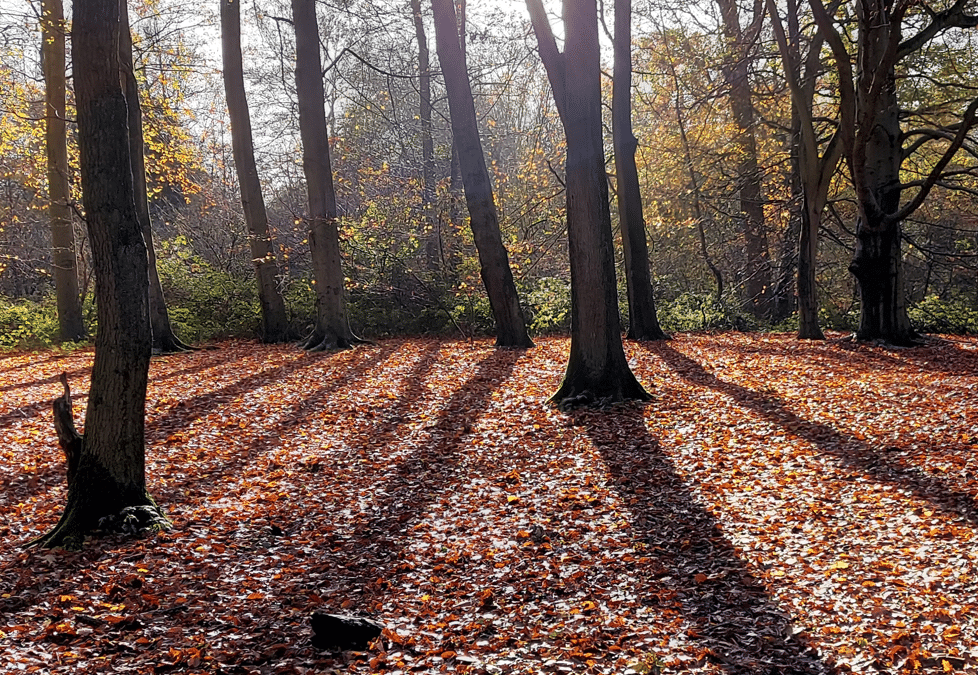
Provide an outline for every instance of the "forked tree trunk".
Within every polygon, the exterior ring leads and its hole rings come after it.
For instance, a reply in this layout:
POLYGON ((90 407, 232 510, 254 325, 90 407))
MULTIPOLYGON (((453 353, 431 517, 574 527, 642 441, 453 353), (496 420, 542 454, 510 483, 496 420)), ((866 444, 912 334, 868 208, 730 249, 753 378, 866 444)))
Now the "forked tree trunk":
POLYGON ((239 182, 245 221, 248 229, 251 254, 256 273, 263 326, 262 339, 268 343, 282 342, 291 338, 284 300, 278 285, 279 271, 268 228, 268 220, 255 160, 251 122, 245 91, 240 40, 240 3, 235 0, 221 0, 222 53, 224 68, 224 82, 231 128, 233 156, 239 182))
POLYGON ((128 109, 118 74, 119 0, 75 0, 73 15, 73 57, 83 198, 96 280, 98 328, 84 438, 76 439, 77 465, 72 466, 66 508, 55 530, 35 542, 44 547, 80 547, 85 534, 96 528, 100 519, 132 506, 156 507, 146 490, 144 471, 144 412, 151 344, 151 332, 148 315, 148 278, 146 248, 135 212, 127 126, 128 109))
POLYGON ((653 293, 641 193, 635 158, 638 142, 633 132, 631 116, 631 0, 617 0, 615 7, 614 69, 612 115, 620 227, 623 247, 629 312, 629 325, 627 337, 634 340, 660 340, 668 338, 658 323, 653 293))
POLYGON ((43 0, 41 21, 42 39, 42 57, 46 100, 45 123, 50 226, 52 237, 52 262, 59 322, 59 333, 61 341, 78 341, 86 337, 79 290, 71 209, 66 131, 65 76, 66 57, 65 44, 66 28, 61 0, 43 0))
POLYGON ((191 349, 177 337, 172 329, 158 272, 149 206, 145 167, 143 128, 138 86, 133 65, 131 32, 126 0, 120 0, 119 60, 123 87, 128 109, 128 128, 136 213, 147 248, 149 280, 149 303, 150 319, 153 337, 153 351, 160 353, 175 353, 191 349))
POLYGON ((296 77, 300 130, 303 148, 303 166, 306 179, 309 212, 307 218, 316 294, 317 320, 313 331, 302 344, 305 348, 316 351, 348 348, 358 341, 351 331, 348 320, 337 221, 337 215, 327 134, 318 26, 315 9, 315 0, 291 0, 296 41, 296 77))
POLYGON ((630 370, 623 350, 615 273, 612 232, 602 133, 599 49, 596 0, 564 0, 565 52, 559 53, 540 0, 526 0, 533 26, 563 124, 567 143, 566 183, 568 234, 572 289, 571 351, 563 381, 551 400, 564 408, 633 399, 646 400, 650 397, 630 370))
POLYGON ((528 334, 506 251, 502 241, 491 184, 480 138, 472 93, 459 38, 457 19, 452 0, 431 0, 436 32, 436 46, 447 90, 454 143, 458 152, 464 191, 470 217, 470 225, 479 255, 482 281, 485 286, 495 321, 497 347, 529 347, 533 344, 528 334))

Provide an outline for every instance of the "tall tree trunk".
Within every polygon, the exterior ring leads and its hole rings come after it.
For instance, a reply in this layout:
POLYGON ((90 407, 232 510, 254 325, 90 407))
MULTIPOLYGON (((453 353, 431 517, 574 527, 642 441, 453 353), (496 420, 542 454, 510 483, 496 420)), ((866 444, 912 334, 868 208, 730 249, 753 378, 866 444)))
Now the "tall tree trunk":
POLYGON ((732 62, 722 69, 728 86, 731 110, 737 130, 736 143, 738 155, 737 176, 746 260, 745 273, 746 280, 747 308, 757 318, 768 318, 772 286, 771 271, 767 239, 755 127, 756 119, 749 76, 750 40, 741 27, 736 0, 717 0, 723 21, 725 35, 730 46, 732 62))
POLYGON ((149 277, 149 307, 154 353, 173 353, 190 349, 175 334, 171 326, 158 271, 149 208, 144 156, 144 143, 138 85, 133 68, 132 41, 126 0, 120 0, 119 62, 121 71, 122 84, 128 107, 128 128, 136 213, 147 248, 149 277))
POLYGON ((436 32, 436 46, 446 85, 454 140, 458 153, 465 196, 470 216, 470 225, 479 255, 482 280, 485 286, 495 321, 497 347, 529 347, 533 344, 528 335, 507 253, 502 241, 491 184, 480 138, 472 93, 459 38, 457 19, 452 0, 431 0, 436 32))
POLYGON ((98 327, 84 437, 66 438, 77 454, 71 470, 66 508, 55 530, 36 542, 43 546, 80 547, 85 534, 98 526, 99 519, 131 506, 144 506, 155 511, 155 505, 145 488, 144 410, 152 336, 148 315, 148 277, 146 249, 135 211, 127 125, 128 112, 118 73, 119 0, 76 0, 73 9, 73 55, 83 198, 95 272, 98 327))
POLYGON ((863 124, 858 129, 855 143, 858 166, 854 167, 859 214, 856 225, 856 250, 849 269, 856 279, 860 293, 861 312, 857 338, 861 340, 884 340, 894 344, 913 344, 917 336, 909 320, 903 281, 901 245, 901 220, 893 216, 900 210, 902 146, 896 85, 895 60, 890 56, 891 44, 900 40, 900 19, 890 20, 885 0, 873 0, 859 5, 858 20, 859 27, 856 116, 863 124), (877 64, 888 64, 888 68, 880 69, 877 64))
POLYGON ((337 214, 327 134, 318 26, 315 9, 315 0, 291 0, 296 41, 296 77, 300 130, 303 147, 303 165, 307 186, 309 240, 316 291, 317 321, 312 333, 303 342, 304 347, 316 351, 348 348, 356 341, 348 321, 337 221, 337 214))
POLYGON ((628 338, 635 340, 661 340, 667 337, 658 323, 652 286, 642 201, 635 158, 638 142, 633 132, 631 116, 631 0, 617 0, 615 7, 614 69, 612 115, 619 216, 624 255, 629 314, 628 338))
POLYGON ((422 200, 423 222, 426 264, 429 270, 438 269, 440 258, 440 231, 435 222, 433 211, 435 200, 435 173, 432 122, 430 55, 421 4, 421 0, 410 0, 418 49, 419 83, 419 117, 421 124, 422 164, 422 200))
POLYGON ((66 28, 61 0, 43 0, 41 21, 42 39, 42 57, 46 100, 45 123, 50 224, 52 239, 52 259, 61 341, 77 341, 86 338, 78 283, 70 195, 66 131, 65 78, 66 53, 65 48, 65 34, 66 28))
POLYGON ((533 26, 564 128, 567 144, 566 182, 568 235, 571 275, 571 351, 563 381, 551 399, 563 408, 632 399, 647 400, 649 396, 629 368, 622 346, 608 189, 606 177, 601 110, 600 63, 596 0, 564 0, 565 52, 559 54, 541 0, 526 0, 533 26))
POLYGON ((256 273, 263 326, 262 339, 268 343, 282 342, 291 338, 284 301, 278 285, 279 271, 268 228, 268 220, 255 161, 251 123, 245 91, 240 40, 240 3, 234 0, 221 0, 222 53, 224 68, 224 82, 230 120, 234 161, 240 187, 244 215, 249 234, 250 250, 256 273))

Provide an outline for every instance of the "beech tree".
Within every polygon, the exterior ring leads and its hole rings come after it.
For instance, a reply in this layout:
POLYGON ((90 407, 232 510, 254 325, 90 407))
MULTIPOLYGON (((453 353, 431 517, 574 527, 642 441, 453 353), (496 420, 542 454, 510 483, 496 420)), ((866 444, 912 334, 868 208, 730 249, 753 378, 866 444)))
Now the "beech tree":
POLYGON ((559 52, 541 0, 526 0, 540 51, 564 128, 567 145, 566 174, 566 207, 571 279, 571 351, 563 381, 551 400, 564 408, 601 402, 610 402, 630 399, 647 400, 649 396, 630 370, 623 350, 615 273, 612 230, 602 133, 599 42, 596 0, 563 0, 565 37, 564 53, 559 52))
POLYGON ((898 92, 897 65, 952 29, 978 28, 978 16, 968 14, 969 0, 956 0, 942 9, 908 0, 866 0, 855 3, 856 45, 849 47, 821 0, 809 0, 814 17, 833 54, 838 82, 843 149, 857 203, 856 247, 850 270, 857 282, 860 298, 860 321, 856 335, 859 340, 880 340, 897 345, 913 345, 918 336, 909 319, 903 278, 902 223, 922 205, 934 187, 946 179, 948 166, 965 144, 975 145, 969 135, 975 127, 978 101, 970 87, 963 87, 968 104, 957 113, 957 121, 946 126, 903 130, 898 92), (905 186, 900 171, 915 152, 929 150, 936 159, 925 163, 930 167, 920 178, 905 186), (903 35, 905 23, 913 28, 909 38, 903 35), (905 189, 911 195, 904 201, 905 189))
POLYGON ((152 338, 148 312, 148 274, 146 249, 135 209, 127 125, 128 111, 118 72, 120 0, 75 0, 73 7, 73 60, 83 201, 94 266, 98 324, 84 436, 76 433, 73 423, 67 378, 63 375, 64 395, 55 406, 55 424, 68 461, 68 495, 65 510, 54 530, 33 543, 46 547, 79 548, 86 533, 98 527, 101 519, 123 513, 127 508, 140 525, 164 526, 165 520, 146 489, 144 425, 145 401, 152 338))
POLYGON ((154 353, 173 353, 191 349, 175 335, 169 317, 157 266, 152 223, 149 207, 147 183, 145 167, 143 127, 138 85, 133 66, 132 39, 126 0, 120 0, 119 61, 122 81, 128 109, 128 130, 136 212, 147 248, 149 281, 149 307, 154 353))
POLYGON ((268 220, 255 160, 251 122, 244 84, 240 37, 240 0, 221 0, 222 55, 224 67, 224 82, 231 128, 232 148, 246 224, 248 229, 251 254, 256 273, 263 326, 262 337, 268 343, 282 342, 291 338, 285 305, 279 286, 279 271, 268 228, 268 220))
POLYGON ((635 158, 638 142, 633 132, 631 114, 631 84, 632 74, 631 51, 631 0, 615 0, 613 95, 612 100, 612 122, 617 184, 618 207, 624 257, 629 314, 628 338, 636 340, 659 340, 667 337, 659 325, 653 293, 641 193, 635 158))
POLYGON ((45 128, 50 225, 53 251, 52 258, 60 336, 62 341, 77 341, 86 338, 78 282, 70 194, 66 125, 66 86, 65 75, 66 59, 65 36, 66 28, 62 0, 41 0, 42 63, 45 85, 45 128))
POLYGON ((312 260, 315 285, 317 318, 313 331, 302 343, 305 348, 315 351, 347 348, 357 341, 350 328, 347 313, 337 221, 336 201, 333 183, 326 123, 319 36, 314 0, 291 0, 296 43, 296 88, 298 100, 300 132, 303 146, 303 163, 308 199, 308 237, 312 260))
POLYGON ((727 93, 732 115, 737 131, 734 143, 737 151, 737 179, 744 243, 747 308, 757 318, 769 317, 772 289, 771 268, 764 214, 761 170, 758 159, 758 146, 755 131, 758 122, 750 82, 750 60, 752 48, 762 23, 763 11, 761 3, 756 1, 751 23, 746 30, 741 26, 739 9, 736 0, 716 0, 721 13, 723 30, 729 47, 729 60, 721 69, 728 87, 727 93))
MULTIPOLYGON (((825 339, 819 324, 816 279, 816 268, 818 237, 823 212, 827 204, 830 184, 842 155, 843 137, 852 129, 852 121, 847 114, 836 126, 828 141, 821 150, 820 135, 813 109, 817 79, 821 71, 820 51, 824 41, 820 32, 813 37, 803 63, 798 43, 798 34, 789 40, 774 0, 765 1, 779 49, 798 129, 798 154, 796 170, 801 187, 802 206, 800 211, 801 223, 797 265, 798 339, 825 339)), ((798 32, 797 2, 790 0, 788 4, 788 20, 794 34, 798 32)))
POLYGON ((432 0, 436 37, 436 47, 447 90, 454 143, 462 176, 463 188, 470 217, 470 225, 479 255, 481 277, 486 290, 495 321, 496 345, 503 347, 529 347, 533 344, 528 334, 507 253, 502 241, 491 183, 480 138, 471 87, 459 38, 457 18, 452 0, 432 0))

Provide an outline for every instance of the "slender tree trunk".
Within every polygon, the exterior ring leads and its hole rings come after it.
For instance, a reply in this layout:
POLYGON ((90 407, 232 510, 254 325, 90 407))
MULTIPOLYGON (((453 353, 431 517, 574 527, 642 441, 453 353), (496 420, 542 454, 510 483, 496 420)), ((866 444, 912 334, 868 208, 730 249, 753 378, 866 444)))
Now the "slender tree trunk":
POLYGON ((146 249, 135 211, 127 125, 128 110, 118 74, 119 0, 75 0, 73 11, 73 55, 83 198, 95 272, 98 327, 84 437, 66 438, 77 453, 75 464, 69 463, 71 477, 65 511, 55 529, 37 542, 43 546, 80 547, 85 534, 97 527, 99 519, 131 506, 156 507, 145 487, 144 409, 152 337, 148 314, 148 277, 146 249))
POLYGON ((620 226, 623 246, 629 311, 629 325, 627 337, 634 340, 661 340, 667 337, 659 325, 654 300, 640 187, 635 158, 638 142, 633 132, 631 116, 631 0, 617 0, 615 7, 614 73, 612 115, 620 226))
POLYGON ((749 43, 740 25, 737 3, 733 0, 717 0, 724 24, 724 31, 731 48, 733 62, 722 69, 729 88, 729 99, 734 122, 738 130, 736 141, 739 156, 737 170, 741 217, 743 221, 744 250, 746 254, 745 283, 748 310, 757 318, 768 318, 770 311, 771 273, 756 137, 754 129, 756 122, 749 76, 749 43))
POLYGON ((66 55, 65 46, 65 34, 66 28, 61 0, 43 0, 41 21, 42 39, 42 56, 46 93, 45 123, 50 226, 52 237, 52 259, 61 341, 77 341, 86 338, 78 283, 71 209, 66 131, 65 78, 66 55))
POLYGON ((440 231, 436 224, 433 212, 435 200, 435 175, 432 121, 430 55, 421 4, 421 0, 410 0, 418 49, 419 81, 419 117, 421 124, 422 164, 422 189, 423 235, 426 263, 429 270, 438 269, 440 260, 440 231))
POLYGON ((337 213, 327 134, 318 27, 314 0, 291 0, 296 41, 296 76, 300 129, 303 147, 303 165, 307 186, 309 240, 316 291, 317 320, 313 332, 303 343, 304 347, 316 351, 347 348, 357 341, 350 328, 347 313, 337 221, 337 213))
POLYGON ((175 334, 171 325, 158 272, 148 200, 144 155, 144 143, 139 92, 133 65, 131 33, 126 0, 120 0, 119 59, 123 89, 128 107, 128 128, 136 212, 147 248, 149 277, 149 308, 153 339, 153 351, 160 353, 173 353, 190 349, 175 334))
POLYGON ((263 341, 269 343, 282 342, 291 338, 284 301, 278 285, 279 271, 268 227, 268 220, 255 161, 251 123, 245 91, 240 41, 240 4, 234 0, 221 0, 222 55, 224 66, 224 80, 231 130, 234 161, 240 187, 244 215, 249 234, 249 242, 257 279, 263 326, 263 341))
POLYGON ((493 313, 496 327, 496 345, 504 347, 529 347, 533 344, 528 335, 506 249, 503 244, 490 180, 479 133, 473 98, 460 42, 454 5, 451 0, 432 0, 436 34, 436 46, 446 85, 454 140, 458 153, 465 195, 470 217, 470 224, 479 255, 482 277, 493 313))
POLYGON ((801 218, 797 280, 798 296, 798 339, 824 340, 824 336, 819 323, 819 307, 816 286, 816 270, 818 235, 822 209, 812 205, 807 195, 803 199, 801 218))
POLYGON ((602 126, 597 8, 595 0, 564 0, 565 50, 559 54, 541 0, 526 0, 542 59, 550 80, 567 141, 566 187, 572 309, 570 357, 562 383, 551 399, 563 408, 632 399, 647 400, 649 396, 629 368, 622 345, 608 188, 606 176, 602 126))

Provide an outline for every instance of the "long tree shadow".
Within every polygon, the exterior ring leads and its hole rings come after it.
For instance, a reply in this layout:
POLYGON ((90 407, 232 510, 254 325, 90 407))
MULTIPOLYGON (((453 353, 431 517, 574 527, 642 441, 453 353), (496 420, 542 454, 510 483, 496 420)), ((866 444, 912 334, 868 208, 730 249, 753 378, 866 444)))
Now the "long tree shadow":
POLYGON ((754 577, 721 530, 715 519, 699 504, 646 427, 641 407, 626 404, 607 411, 581 411, 572 415, 576 424, 584 428, 603 458, 621 499, 632 512, 635 537, 648 546, 647 553, 654 561, 650 570, 660 591, 645 598, 645 604, 665 610, 680 611, 692 626, 686 631, 702 658, 720 665, 727 673, 815 675, 829 672, 811 648, 792 635, 789 619, 780 611, 761 581, 754 577))
POLYGON ((22 355, 16 353, 11 356, 0 359, 0 371, 9 373, 13 371, 37 366, 44 363, 53 362, 64 360, 77 356, 77 353, 59 354, 49 354, 39 358, 29 360, 17 365, 6 365, 6 361, 12 361, 22 355))
POLYGON ((302 354, 290 361, 249 375, 217 389, 179 402, 158 416, 153 416, 147 421, 146 438, 147 442, 159 442, 169 435, 229 403, 234 399, 317 364, 319 357, 302 354))
POLYGON ((831 457, 844 467, 858 472, 875 481, 906 489, 943 512, 961 517, 972 525, 978 525, 978 507, 974 496, 937 477, 927 474, 912 466, 907 466, 888 456, 886 450, 872 448, 864 442, 831 426, 804 419, 788 409, 781 400, 718 378, 705 370, 702 365, 666 344, 644 345, 646 350, 662 359, 664 363, 678 375, 693 384, 711 389, 730 397, 740 405, 751 410, 764 419, 775 423, 812 444, 823 457, 831 457))
MULTIPOLYGON (((227 363, 233 359, 235 355, 230 351, 222 349, 214 354, 201 358, 194 359, 193 363, 185 367, 159 374, 154 374, 152 369, 150 373, 150 383, 155 384, 183 376, 196 374, 223 364, 227 363)), ((188 354, 184 354, 172 355, 179 359, 185 358, 188 356, 196 356, 195 352, 188 354)))
POLYGON ((941 338, 930 338, 925 345, 908 348, 887 348, 869 345, 847 338, 840 340, 835 340, 830 343, 835 349, 821 352, 823 354, 850 361, 855 359, 884 365, 888 369, 895 368, 929 372, 952 376, 978 376, 978 350, 966 349, 952 341, 941 338))
POLYGON ((309 393, 282 415, 272 424, 268 425, 261 419, 249 421, 264 428, 264 433, 255 436, 246 449, 231 462, 222 462, 219 469, 214 471, 198 471, 191 477, 181 480, 169 482, 166 503, 188 502, 198 498, 197 489, 203 486, 205 492, 211 492, 215 483, 226 477, 239 474, 242 466, 253 464, 260 455, 266 455, 277 447, 288 434, 306 423, 322 411, 327 404, 329 394, 351 386, 368 371, 389 358, 398 348, 392 344, 383 344, 380 348, 370 353, 348 368, 341 376, 331 380, 325 385, 309 393))
MULTIPOLYGON (((17 382, 0 387, 0 393, 49 384, 57 383, 62 373, 57 374, 31 381, 17 382)), ((70 379, 75 376, 90 373, 91 369, 91 364, 74 369, 65 373, 70 379)))
MULTIPOLYGON (((434 422, 426 430, 431 441, 397 462, 385 483, 377 488, 379 496, 370 512, 361 514, 352 525, 353 539, 346 542, 347 549, 340 554, 347 557, 342 564, 348 588, 358 591, 369 582, 390 575, 413 525, 425 517, 428 508, 439 496, 462 480, 457 468, 461 460, 459 451, 472 427, 482 415, 490 396, 511 374, 525 350, 497 349, 480 361, 473 375, 454 392, 434 422)), ((343 551, 343 542, 327 541, 323 546, 324 550, 343 551)), ((390 427, 389 433, 393 433, 396 427, 390 427)))

